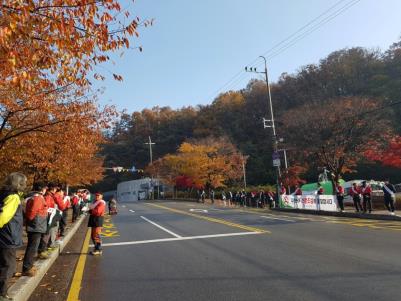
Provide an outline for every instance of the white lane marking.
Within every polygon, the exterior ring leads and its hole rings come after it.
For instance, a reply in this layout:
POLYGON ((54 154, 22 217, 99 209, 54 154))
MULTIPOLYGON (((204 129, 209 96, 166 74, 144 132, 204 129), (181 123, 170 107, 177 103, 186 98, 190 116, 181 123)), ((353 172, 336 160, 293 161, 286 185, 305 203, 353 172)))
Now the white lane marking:
POLYGON ((135 213, 135 211, 130 209, 129 211, 133 213, 135 213))
POLYGON ((161 242, 179 241, 190 240, 202 239, 213 238, 227 237, 238 236, 253 235, 264 234, 260 232, 239 232, 237 233, 232 233, 220 234, 208 235, 194 236, 186 237, 172 238, 158 239, 148 240, 136 241, 126 242, 112 243, 108 243, 102 244, 102 247, 113 246, 135 245, 140 244, 156 243, 161 242))
POLYGON ((261 217, 269 219, 280 220, 291 222, 295 222, 295 221, 287 219, 279 218, 268 216, 261 216, 261 217))
POLYGON ((141 218, 157 227, 166 232, 176 237, 177 238, 181 238, 181 236, 169 230, 154 222, 150 220, 143 216, 141 216, 141 218))
POLYGON ((197 212, 204 213, 208 213, 208 210, 204 209, 192 208, 188 210, 191 212, 197 212))

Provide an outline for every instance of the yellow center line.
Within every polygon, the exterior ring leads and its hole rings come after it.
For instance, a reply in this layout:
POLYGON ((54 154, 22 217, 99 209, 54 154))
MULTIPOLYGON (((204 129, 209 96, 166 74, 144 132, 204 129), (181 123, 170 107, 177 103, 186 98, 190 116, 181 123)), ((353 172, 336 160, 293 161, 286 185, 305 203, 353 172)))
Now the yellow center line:
POLYGON ((231 222, 221 219, 209 217, 191 213, 184 211, 156 204, 149 203, 145 203, 145 204, 158 208, 185 215, 190 216, 201 219, 216 223, 221 224, 248 231, 252 232, 263 233, 271 233, 270 231, 254 227, 239 224, 231 222))
POLYGON ((67 301, 79 301, 79 294, 81 289, 81 285, 83 276, 84 269, 88 251, 90 238, 91 236, 91 232, 89 228, 88 230, 85 239, 77 265, 75 271, 67 299, 67 301))

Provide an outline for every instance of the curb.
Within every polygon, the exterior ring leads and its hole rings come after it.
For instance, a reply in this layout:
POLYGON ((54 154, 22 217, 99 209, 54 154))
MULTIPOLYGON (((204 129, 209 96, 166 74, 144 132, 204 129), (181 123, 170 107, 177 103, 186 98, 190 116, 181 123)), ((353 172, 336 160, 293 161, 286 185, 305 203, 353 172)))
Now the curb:
POLYGON ((81 215, 81 217, 77 220, 73 226, 66 234, 63 240, 59 245, 58 250, 51 253, 48 259, 44 260, 39 260, 35 262, 35 266, 37 269, 37 274, 33 277, 21 276, 16 283, 11 286, 8 291, 8 294, 12 297, 14 301, 24 301, 28 300, 31 295, 47 272, 55 261, 74 235, 85 219, 87 215, 81 215))
POLYGON ((348 218, 356 218, 365 219, 378 220, 382 220, 401 221, 401 216, 388 215, 380 214, 368 214, 345 212, 337 212, 323 211, 311 210, 293 209, 275 208, 270 209, 273 211, 288 212, 292 213, 309 214, 313 215, 332 216, 348 218))

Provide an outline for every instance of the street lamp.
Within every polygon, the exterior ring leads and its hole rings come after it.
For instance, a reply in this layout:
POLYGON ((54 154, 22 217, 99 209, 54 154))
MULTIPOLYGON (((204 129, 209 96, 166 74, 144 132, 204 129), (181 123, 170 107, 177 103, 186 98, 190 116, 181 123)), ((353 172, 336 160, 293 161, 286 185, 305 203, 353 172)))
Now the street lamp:
MULTIPOLYGON (((251 68, 245 67, 245 72, 250 72, 264 74, 267 88, 267 96, 269 105, 270 113, 270 119, 267 119, 263 118, 263 122, 264 128, 272 128, 273 138, 273 148, 274 152, 273 157, 275 158, 278 154, 278 143, 274 119, 273 107, 271 97, 271 93, 269 81, 268 79, 267 62, 266 58, 264 56, 260 56, 264 61, 265 68, 264 71, 259 72, 255 67, 251 68)), ((273 163, 276 167, 276 206, 278 206, 279 190, 280 165, 273 163)), ((275 161, 277 160, 272 160, 275 161)))

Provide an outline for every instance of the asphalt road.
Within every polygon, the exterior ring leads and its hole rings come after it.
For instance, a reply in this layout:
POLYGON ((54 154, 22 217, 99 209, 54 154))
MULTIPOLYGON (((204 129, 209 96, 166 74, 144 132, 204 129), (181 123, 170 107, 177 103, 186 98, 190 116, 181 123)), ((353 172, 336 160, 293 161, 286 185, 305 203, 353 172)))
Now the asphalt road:
POLYGON ((74 300, 74 293, 81 301, 102 300, 220 300, 317 300, 401 300, 401 223, 342 218, 309 216, 255 211, 247 212, 235 209, 214 208, 207 205, 182 202, 154 202, 153 204, 141 203, 131 203, 119 204, 119 213, 106 221, 103 240, 104 246, 103 256, 85 256, 80 260, 84 262, 84 268, 76 267, 74 283, 71 287, 69 300, 74 300))

